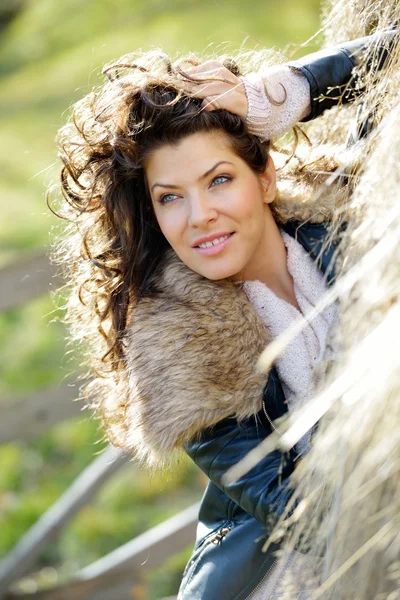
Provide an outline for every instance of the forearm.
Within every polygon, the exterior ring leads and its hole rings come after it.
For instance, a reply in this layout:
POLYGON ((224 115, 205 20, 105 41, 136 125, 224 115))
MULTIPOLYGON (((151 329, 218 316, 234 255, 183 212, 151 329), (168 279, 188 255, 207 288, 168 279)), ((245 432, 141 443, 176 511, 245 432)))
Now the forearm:
POLYGON ((330 48, 308 55, 288 65, 294 71, 302 74, 307 80, 309 85, 311 110, 302 120, 306 121, 316 118, 326 110, 338 104, 344 104, 352 101, 363 90, 363 83, 357 71, 356 67, 363 65, 374 74, 384 67, 394 43, 395 38, 399 35, 397 27, 392 29, 383 31, 330 48))
POLYGON ((306 121, 316 118, 326 110, 340 103, 342 104, 352 101, 363 89, 356 77, 356 67, 363 62, 374 73, 383 67, 390 53, 394 40, 398 33, 397 29, 382 32, 308 55, 296 61, 269 69, 262 73, 254 73, 241 79, 245 89, 248 105, 246 120, 249 131, 255 135, 264 139, 270 139, 287 131, 299 121, 306 121))

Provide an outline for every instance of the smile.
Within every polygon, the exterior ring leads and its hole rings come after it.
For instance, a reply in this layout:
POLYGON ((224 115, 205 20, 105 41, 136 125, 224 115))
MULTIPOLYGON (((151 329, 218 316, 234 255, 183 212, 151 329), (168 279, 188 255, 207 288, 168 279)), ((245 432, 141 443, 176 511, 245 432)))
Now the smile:
POLYGON ((203 243, 204 244, 199 244, 198 248, 205 248, 218 245, 230 237, 230 234, 228 234, 222 237, 218 238, 215 239, 215 240, 203 243))
POLYGON ((234 233, 230 233, 223 236, 214 239, 209 241, 204 242, 194 247, 194 249, 202 254, 210 255, 214 255, 220 252, 225 249, 228 244, 234 233))

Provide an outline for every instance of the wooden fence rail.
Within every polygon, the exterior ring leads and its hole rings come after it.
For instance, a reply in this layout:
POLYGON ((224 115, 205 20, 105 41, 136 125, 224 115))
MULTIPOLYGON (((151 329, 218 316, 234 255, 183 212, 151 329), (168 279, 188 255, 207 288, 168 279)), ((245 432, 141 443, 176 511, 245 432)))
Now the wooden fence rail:
POLYGON ((80 508, 89 502, 107 479, 120 468, 127 463, 127 457, 121 452, 110 446, 106 451, 99 455, 77 478, 68 489, 40 518, 21 539, 15 547, 0 564, 0 597, 5 593, 12 582, 29 572, 36 559, 47 544, 58 536, 61 532, 63 527, 70 521, 80 508))
POLYGON ((80 582, 73 581, 69 583, 46 590, 39 590, 35 592, 29 593, 8 592, 3 600, 129 600, 144 600, 142 591, 143 585, 139 576, 133 573, 129 573, 122 577, 120 573, 113 574, 108 574, 95 580, 91 580, 80 582))
POLYGON ((165 560, 177 552, 183 549, 193 542, 195 534, 195 529, 197 522, 200 503, 196 503, 184 510, 149 530, 78 572, 76 578, 82 580, 88 580, 114 572, 125 572, 132 568, 138 570, 144 567, 147 570, 160 566, 165 560))
POLYGON ((185 548, 193 542, 199 507, 197 503, 151 529, 99 560, 78 572, 72 581, 64 585, 54 587, 48 590, 31 593, 8 592, 3 600, 104 600, 143 599, 143 588, 141 582, 141 575, 145 571, 159 566, 175 553, 185 548))

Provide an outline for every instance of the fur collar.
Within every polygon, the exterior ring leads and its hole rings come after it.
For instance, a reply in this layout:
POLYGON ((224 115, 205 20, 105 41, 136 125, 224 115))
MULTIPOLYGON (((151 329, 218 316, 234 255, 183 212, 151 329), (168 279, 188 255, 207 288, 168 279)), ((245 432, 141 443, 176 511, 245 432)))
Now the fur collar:
POLYGON ((182 446, 201 430, 229 416, 235 416, 239 421, 257 412, 261 409, 262 393, 268 375, 258 373, 255 367, 258 357, 268 341, 267 331, 241 287, 229 281, 210 281, 195 273, 183 264, 172 250, 167 255, 160 283, 160 293, 156 298, 140 300, 134 311, 133 321, 127 335, 126 361, 129 379, 128 435, 127 444, 141 458, 151 463, 164 462, 174 448, 182 446))

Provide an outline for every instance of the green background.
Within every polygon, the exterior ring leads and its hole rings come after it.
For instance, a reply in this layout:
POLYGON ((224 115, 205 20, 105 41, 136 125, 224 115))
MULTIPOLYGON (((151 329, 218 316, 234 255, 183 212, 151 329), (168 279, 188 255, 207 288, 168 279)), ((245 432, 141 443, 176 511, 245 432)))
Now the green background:
MULTIPOLYGON (((44 198, 46 188, 56 182, 59 167, 54 140, 57 130, 67 119, 70 106, 102 81, 101 71, 103 64, 131 51, 159 47, 173 56, 191 51, 213 53, 220 47, 233 53, 244 43, 246 48, 274 47, 286 51, 287 56, 299 56, 317 48, 318 38, 301 47, 318 30, 320 3, 316 0, 200 0, 102 0, 30 0, 3 0, 0 9, 0 194, 1 209, 0 230, 0 267, 35 249, 46 248, 57 231, 57 219, 48 212, 44 198)), ((58 539, 40 557, 38 580, 43 586, 62 581, 82 567, 200 498, 206 480, 195 468, 183 460, 180 470, 166 475, 149 475, 138 467, 127 467, 106 484, 93 503, 81 510, 58 539), (39 570, 48 565, 56 568, 39 570)), ((104 446, 103 434, 84 411, 81 418, 65 422, 34 441, 8 444, 0 447, 0 558, 6 554, 29 527, 60 495, 104 446)), ((59 382, 75 368, 73 353, 65 353, 65 330, 57 320, 62 314, 47 295, 0 315, 0 399, 25 396, 59 382)), ((189 549, 156 572, 149 574, 143 597, 152 600, 175 592, 189 549)))

